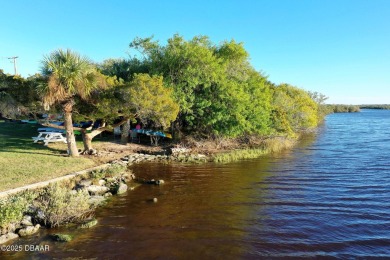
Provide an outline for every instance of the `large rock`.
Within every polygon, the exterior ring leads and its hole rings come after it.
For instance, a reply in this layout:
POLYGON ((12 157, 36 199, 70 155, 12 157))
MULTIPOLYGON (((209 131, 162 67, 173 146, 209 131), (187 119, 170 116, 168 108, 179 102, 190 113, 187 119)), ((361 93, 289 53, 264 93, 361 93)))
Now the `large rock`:
POLYGON ((87 188, 88 192, 92 195, 102 195, 110 190, 108 189, 110 188, 108 188, 104 186, 92 185, 87 188))
POLYGON ((114 195, 110 192, 108 192, 103 195, 104 198, 108 198, 114 195))
POLYGON ((188 154, 190 151, 190 149, 182 147, 178 147, 174 148, 171 148, 171 151, 170 151, 172 155, 175 155, 173 156, 180 154, 188 154))
POLYGON ((14 233, 7 233, 7 234, 0 236, 0 244, 3 244, 11 240, 15 239, 19 237, 20 236, 14 233))
POLYGON ((44 222, 44 221, 46 217, 45 213, 40 209, 36 208, 34 214, 34 220, 37 222, 44 222))
POLYGON ((156 185, 160 185, 165 183, 164 180, 157 180, 156 183, 156 185))
POLYGON ((83 187, 87 187, 91 185, 92 185, 92 180, 90 179, 87 179, 79 181, 79 185, 83 187))
POLYGON ((66 234, 55 234, 51 235, 51 236, 54 241, 63 242, 68 242, 72 240, 74 238, 70 235, 66 234))
POLYGON ((164 180, 156 180, 153 179, 148 181, 144 182, 147 184, 161 185, 165 183, 164 180))
POLYGON ((96 207, 100 205, 105 202, 105 198, 106 197, 97 195, 95 196, 91 196, 89 199, 88 203, 93 206, 96 207))
POLYGON ((126 192, 127 192, 128 188, 128 186, 126 184, 122 183, 120 183, 117 188, 116 193, 117 194, 122 194, 126 192))
POLYGON ((22 237, 26 236, 29 236, 39 231, 40 225, 38 224, 34 226, 29 226, 25 228, 19 230, 18 234, 20 234, 18 235, 22 237))
POLYGON ((22 220, 21 223, 23 226, 33 226, 32 219, 32 217, 28 215, 25 215, 22 220))
POLYGON ((19 224, 18 222, 18 224, 14 223, 10 223, 6 226, 1 228, 0 233, 0 235, 3 235, 9 233, 14 233, 15 230, 20 227, 19 224))

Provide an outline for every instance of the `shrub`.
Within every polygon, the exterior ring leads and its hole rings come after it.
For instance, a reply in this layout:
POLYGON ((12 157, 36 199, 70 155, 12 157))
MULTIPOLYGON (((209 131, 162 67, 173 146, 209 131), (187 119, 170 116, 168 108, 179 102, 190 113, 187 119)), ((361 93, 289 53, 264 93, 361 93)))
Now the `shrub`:
POLYGON ((4 199, 0 199, 0 228, 6 228, 9 224, 18 222, 22 219, 25 212, 27 211, 28 205, 30 205, 37 195, 32 192, 23 192, 25 193, 18 194, 4 199))
POLYGON ((105 178, 113 177, 117 176, 122 173, 126 170, 126 166, 118 164, 113 164, 111 165, 105 169, 100 170, 91 172, 90 176, 92 179, 96 179, 96 180, 105 178))
POLYGON ((105 177, 113 177, 118 175, 122 173, 126 170, 126 166, 118 164, 114 164, 109 167, 105 169, 105 177))
POLYGON ((70 191, 66 188, 57 184, 52 184, 47 187, 44 190, 36 201, 36 206, 41 212, 42 221, 46 225, 50 227, 54 227, 58 226, 62 224, 80 220, 84 218, 91 212, 90 206, 88 202, 89 196, 87 192, 81 191, 70 191))

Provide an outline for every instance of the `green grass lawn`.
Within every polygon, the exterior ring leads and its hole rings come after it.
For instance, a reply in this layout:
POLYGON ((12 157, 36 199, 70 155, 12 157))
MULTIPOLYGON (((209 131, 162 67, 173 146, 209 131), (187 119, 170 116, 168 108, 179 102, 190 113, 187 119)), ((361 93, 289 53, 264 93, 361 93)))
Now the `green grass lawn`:
MULTIPOLYGON (((12 122, 8 122, 0 121, 0 192, 25 185, 47 180, 91 167, 96 164, 93 160, 85 158, 70 158, 66 156, 67 145, 64 143, 50 143, 47 147, 40 143, 33 143, 32 137, 38 135, 37 129, 40 125, 32 124, 24 124, 12 122)), ((81 142, 78 142, 78 147, 82 148, 81 142)))

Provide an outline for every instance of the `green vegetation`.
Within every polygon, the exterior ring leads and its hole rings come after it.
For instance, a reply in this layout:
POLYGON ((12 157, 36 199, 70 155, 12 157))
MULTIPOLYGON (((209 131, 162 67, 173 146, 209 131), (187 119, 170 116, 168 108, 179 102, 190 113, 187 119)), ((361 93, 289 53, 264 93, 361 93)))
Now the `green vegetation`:
POLYGON ((23 217, 24 213, 27 211, 28 207, 37 196, 34 192, 25 192, 20 194, 1 199, 0 200, 0 228, 7 228, 10 223, 15 223, 20 222, 23 217))
POLYGON ((147 119, 155 122, 155 126, 165 128, 169 127, 170 123, 175 120, 179 111, 179 107, 171 97, 172 95, 172 89, 165 88, 163 85, 163 78, 160 76, 153 76, 151 77, 147 74, 135 74, 133 79, 130 83, 129 92, 127 97, 130 102, 130 107, 134 108, 134 113, 137 117, 147 119))
POLYGON ((310 96, 309 93, 287 84, 283 84, 274 88, 274 89, 272 123, 273 121, 273 128, 280 133, 287 133, 291 135, 312 129, 317 126, 319 122, 318 105, 310 96))
POLYGON ((71 159, 66 156, 66 144, 50 144, 47 148, 41 144, 33 144, 31 137, 37 135, 37 125, 5 122, 0 122, 0 150, 1 154, 0 161, 1 174, 0 191, 2 191, 58 177, 68 173, 92 167, 96 164, 92 160, 85 158, 79 158, 71 159))
MULTIPOLYGON (((14 232, 25 215, 31 216, 35 222, 48 227, 55 227, 69 223, 82 223, 81 228, 88 228, 97 224, 96 219, 91 218, 96 205, 90 202, 91 197, 86 189, 74 190, 75 184, 81 179, 76 177, 75 179, 53 183, 46 187, 30 191, 26 191, 13 195, 2 198, 0 198, 0 234, 5 234, 9 232, 14 232)), ((116 164, 98 172, 100 176, 106 178, 115 175, 118 177, 118 174, 124 171, 124 167, 116 164)), ((114 183, 118 180, 114 178, 114 183)))
POLYGON ((262 149, 243 149, 239 150, 236 150, 224 153, 220 153, 216 154, 213 158, 213 162, 222 163, 226 163, 240 160, 245 159, 250 159, 257 158, 267 153, 266 150, 262 149))
MULTIPOLYGON (((111 177, 111 178, 119 175, 125 172, 127 167, 123 165, 118 164, 114 164, 116 165, 113 165, 108 168, 100 170, 100 175, 103 174, 104 177, 111 177)), ((91 177, 95 178, 98 176, 94 174, 93 172, 91 177)), ((98 177, 100 178, 102 177, 98 177)))
POLYGON ((287 138, 274 138, 276 137, 261 141, 261 145, 255 145, 261 148, 252 148, 238 149, 232 150, 228 152, 218 153, 213 156, 212 159, 213 162, 222 163, 227 163, 236 161, 244 159, 250 159, 257 158, 261 156, 266 154, 279 152, 286 149, 290 148, 295 144, 295 139, 287 138))
POLYGON ((386 109, 386 110, 390 109, 390 104, 382 104, 378 105, 359 105, 359 108, 362 109, 386 109))
POLYGON ((208 137, 211 135, 232 137, 240 135, 248 131, 260 133, 267 133, 269 124, 270 98, 270 91, 265 86, 266 79, 254 70, 248 62, 248 54, 242 45, 234 42, 226 42, 219 46, 214 46, 207 37, 194 37, 191 41, 186 41, 180 36, 176 35, 168 40, 167 46, 161 46, 150 38, 144 39, 135 39, 130 46, 142 52, 147 58, 141 62, 148 65, 149 73, 162 75, 167 86, 173 89, 174 98, 180 106, 180 111, 177 119, 174 124, 176 131, 208 137))
POLYGON ((355 105, 327 105, 329 110, 333 113, 347 113, 360 112, 360 110, 359 106, 355 105))
MULTIPOLYGON (((271 136, 287 136, 292 137, 316 127, 330 110, 326 110, 323 103, 325 96, 315 92, 308 92, 288 84, 275 85, 260 72, 256 71, 250 63, 250 58, 242 43, 238 43, 233 40, 214 45, 207 36, 200 36, 187 40, 179 35, 173 35, 164 46, 151 38, 136 38, 129 45, 131 50, 142 53, 126 59, 109 59, 94 66, 88 60, 69 50, 65 51, 59 50, 44 58, 42 76, 38 75, 26 85, 35 86, 35 91, 29 100, 22 100, 16 86, 21 86, 22 79, 3 76, 4 90, 0 99, 0 113, 9 116, 21 106, 30 107, 35 103, 47 108, 51 106, 52 112, 64 112, 70 156, 77 156, 71 123, 83 121, 101 122, 97 129, 74 128, 82 133, 84 144, 84 153, 88 153, 92 150, 92 139, 103 131, 112 130, 113 127, 123 125, 122 141, 126 141, 130 123, 141 122, 145 128, 164 130, 170 130, 178 142, 185 136, 193 136, 200 139, 219 138, 239 138, 249 135, 264 137, 271 136)), ((27 109, 31 113, 37 114, 37 110, 27 109)))
POLYGON ((72 191, 65 187, 59 184, 52 184, 47 187, 44 190, 34 202, 35 207, 39 209, 42 213, 43 218, 42 221, 46 226, 53 227, 59 226, 59 225, 84 219, 91 211, 90 205, 88 202, 89 196, 87 191, 79 190, 81 191, 72 191))
POLYGON ((0 117, 11 118, 23 118, 34 117, 42 108, 40 101, 39 96, 36 90, 36 87, 44 82, 44 80, 39 74, 31 76, 26 79, 19 76, 16 76, 4 74, 2 70, 0 70, 0 117))

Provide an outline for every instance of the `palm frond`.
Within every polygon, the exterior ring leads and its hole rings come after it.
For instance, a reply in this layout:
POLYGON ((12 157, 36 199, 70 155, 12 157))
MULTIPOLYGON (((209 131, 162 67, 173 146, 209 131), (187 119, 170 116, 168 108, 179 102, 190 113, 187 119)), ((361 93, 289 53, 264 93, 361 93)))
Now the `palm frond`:
POLYGON ((48 78, 48 84, 40 90, 45 104, 49 106, 55 103, 60 103, 69 99, 75 96, 79 96, 83 99, 88 98, 92 91, 97 88, 99 81, 96 77, 97 73, 91 62, 88 58, 80 56, 79 54, 68 49, 66 50, 59 49, 59 50, 52 52, 49 56, 45 56, 42 62, 42 69, 41 67, 42 74, 48 78))

